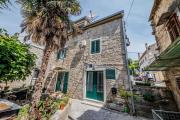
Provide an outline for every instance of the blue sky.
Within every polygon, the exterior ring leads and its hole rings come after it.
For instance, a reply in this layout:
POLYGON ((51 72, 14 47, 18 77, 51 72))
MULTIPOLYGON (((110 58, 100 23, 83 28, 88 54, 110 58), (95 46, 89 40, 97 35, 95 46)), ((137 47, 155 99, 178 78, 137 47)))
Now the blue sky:
MULTIPOLYGON (((134 0, 134 2, 130 15, 127 21, 126 19, 132 0, 80 0, 80 1, 82 8, 82 13, 81 15, 77 17, 73 17, 73 19, 77 19, 80 17, 89 15, 89 11, 92 10, 92 12, 96 14, 99 17, 96 19, 99 19, 117 12, 123 10, 125 11, 125 16, 124 18, 126 21, 126 24, 127 34, 129 38, 131 43, 131 47, 128 47, 129 55, 130 57, 134 58, 138 57, 136 53, 130 53, 133 52, 138 52, 142 53, 145 49, 144 44, 146 43, 151 44, 155 42, 154 37, 151 33, 152 33, 152 30, 148 21, 148 20, 153 3, 153 0, 134 0)), ((0 17, 0 27, 2 27, 8 30, 8 32, 12 34, 16 32, 20 32, 20 27, 19 27, 22 20, 22 18, 20 14, 20 10, 18 5, 14 5, 10 7, 10 10, 1 10, 0 17)))

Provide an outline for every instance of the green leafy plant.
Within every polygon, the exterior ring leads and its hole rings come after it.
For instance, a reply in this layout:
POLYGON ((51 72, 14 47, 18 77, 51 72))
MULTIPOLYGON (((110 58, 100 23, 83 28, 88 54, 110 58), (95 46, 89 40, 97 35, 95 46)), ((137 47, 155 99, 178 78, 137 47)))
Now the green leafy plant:
POLYGON ((10 0, 0 0, 0 9, 5 8, 9 7, 8 6, 9 3, 10 5, 10 0))
POLYGON ((151 83, 149 82, 143 83, 137 82, 136 85, 143 86, 151 86, 151 83))
POLYGON ((138 76, 137 70, 138 72, 140 67, 139 66, 139 61, 135 60, 133 60, 129 58, 128 61, 128 67, 130 71, 130 75, 137 76, 138 76))
POLYGON ((143 95, 143 99, 149 102, 154 102, 155 101, 155 97, 152 93, 148 92, 144 94, 143 95))
POLYGON ((2 30, 1 29, 0 38, 0 76, 0 80, 1 82, 5 82, 7 84, 8 81, 25 80, 27 76, 31 74, 31 72, 35 65, 35 62, 36 56, 29 51, 29 46, 20 42, 17 37, 18 36, 10 36, 6 34, 6 31, 2 30))
POLYGON ((52 115, 57 111, 59 107, 59 102, 58 104, 55 100, 54 102, 51 98, 48 98, 48 99, 44 101, 40 101, 38 104, 38 110, 36 111, 40 112, 38 114, 38 118, 41 119, 45 120, 49 120, 52 115))
POLYGON ((17 116, 16 120, 27 120, 29 117, 29 111, 30 107, 28 103, 27 105, 23 106, 20 110, 18 114, 18 118, 17 116))
POLYGON ((125 108, 124 109, 125 112, 129 112, 130 111, 130 107, 128 99, 129 99, 129 97, 133 96, 133 93, 131 91, 127 91, 125 88, 125 86, 119 86, 119 95, 120 95, 122 99, 124 99, 125 108))
POLYGON ((68 103, 69 99, 69 97, 64 97, 63 100, 65 103, 66 105, 68 103))

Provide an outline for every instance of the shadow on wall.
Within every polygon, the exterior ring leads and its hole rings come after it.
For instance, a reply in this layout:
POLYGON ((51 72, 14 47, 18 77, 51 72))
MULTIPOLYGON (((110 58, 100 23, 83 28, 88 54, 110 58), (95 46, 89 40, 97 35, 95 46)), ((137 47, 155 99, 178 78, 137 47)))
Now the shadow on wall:
POLYGON ((71 63, 70 68, 74 68, 78 65, 82 58, 84 54, 85 50, 81 50, 77 52, 73 58, 72 62, 71 63))

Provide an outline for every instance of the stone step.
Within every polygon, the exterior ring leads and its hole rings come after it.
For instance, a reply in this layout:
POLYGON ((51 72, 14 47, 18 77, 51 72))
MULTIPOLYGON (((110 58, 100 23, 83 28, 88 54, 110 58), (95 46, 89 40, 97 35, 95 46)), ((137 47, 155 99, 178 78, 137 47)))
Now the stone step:
POLYGON ((80 102, 83 104, 84 104, 96 107, 100 108, 104 107, 104 103, 103 102, 95 101, 88 100, 84 100, 80 102))

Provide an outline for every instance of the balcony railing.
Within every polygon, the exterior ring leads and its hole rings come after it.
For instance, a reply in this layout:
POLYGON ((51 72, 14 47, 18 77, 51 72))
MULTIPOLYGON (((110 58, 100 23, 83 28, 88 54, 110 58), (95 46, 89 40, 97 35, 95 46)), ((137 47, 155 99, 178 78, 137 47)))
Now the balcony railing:
POLYGON ((162 110, 152 110, 153 118, 155 120, 180 120, 180 112, 165 111, 162 110))

